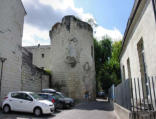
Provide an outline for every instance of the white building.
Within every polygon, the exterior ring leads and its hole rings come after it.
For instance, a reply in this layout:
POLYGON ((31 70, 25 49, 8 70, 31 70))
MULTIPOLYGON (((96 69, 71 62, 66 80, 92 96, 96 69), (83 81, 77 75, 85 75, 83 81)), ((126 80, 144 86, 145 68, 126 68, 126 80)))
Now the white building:
POLYGON ((22 41, 23 31, 24 17, 26 14, 26 12, 21 1, 22 0, 0 0, 0 58, 0 83, 0 94, 2 98, 10 91, 22 90, 21 89, 21 74, 22 56, 22 41), (2 67, 2 63, 1 59, 4 58, 6 59, 2 67))
POLYGON ((139 107, 141 103, 145 103, 147 104, 149 103, 155 105, 155 96, 154 92, 156 87, 156 79, 152 80, 151 76, 156 76, 156 1, 154 0, 135 0, 135 3, 128 21, 126 30, 124 36, 121 53, 120 56, 120 64, 122 75, 122 79, 123 81, 127 79, 132 79, 132 83, 131 87, 133 90, 133 97, 130 97, 135 99, 135 105, 139 104, 139 107), (138 79, 135 78, 140 78, 138 79))
POLYGON ((145 75, 146 74, 149 76, 155 76, 156 74, 156 52, 155 54, 156 48, 156 19, 154 0, 136 0, 130 17, 128 22, 126 31, 124 37, 123 43, 122 45, 122 49, 120 57, 120 62, 122 73, 122 79, 124 80, 129 78, 142 77, 142 79, 145 75))

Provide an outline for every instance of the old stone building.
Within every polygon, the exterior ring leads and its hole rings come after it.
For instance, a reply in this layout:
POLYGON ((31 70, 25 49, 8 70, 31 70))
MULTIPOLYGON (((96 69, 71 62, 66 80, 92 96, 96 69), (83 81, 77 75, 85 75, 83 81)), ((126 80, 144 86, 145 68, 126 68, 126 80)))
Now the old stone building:
POLYGON ((141 77, 143 81, 145 79, 145 75, 148 76, 155 76, 156 74, 156 52, 155 54, 156 48, 156 19, 155 0, 135 0, 135 2, 131 15, 127 24, 127 27, 124 36, 124 38, 122 46, 122 50, 120 56, 120 63, 122 74, 122 79, 125 80, 125 79, 141 77))
POLYGON ((10 91, 21 90, 21 74, 22 56, 22 43, 23 29, 24 17, 26 14, 26 12, 21 1, 22 0, 0 0, 0 44, 0 73, 1 71, 0 78, 0 95, 2 98, 10 91), (5 60, 5 61, 3 60, 4 58, 5 60))
POLYGON ((33 64, 37 66, 38 67, 43 68, 52 72, 52 88, 58 89, 60 91, 71 97, 78 99, 84 99, 87 92, 90 96, 90 99, 95 99, 95 93, 96 87, 95 89, 96 84, 95 77, 95 73, 94 52, 93 35, 93 31, 91 27, 88 23, 83 22, 79 20, 73 16, 66 16, 62 19, 62 23, 57 23, 53 26, 51 32, 50 30, 51 45, 47 45, 29 46, 25 47, 28 51, 32 53, 33 60, 33 64))
POLYGON ((51 49, 51 45, 40 45, 40 44, 37 46, 28 46, 23 48, 25 48, 30 52, 32 53, 33 59, 32 60, 34 61, 32 61, 34 65, 35 65, 46 70, 50 70, 50 59, 51 49))
POLYGON ((22 0, 0 0, 0 15, 2 16, 0 22, 0 73, 0 93, 1 97, 6 96, 8 92, 12 91, 23 90, 38 92, 43 88, 47 88, 53 85, 53 88, 58 88, 67 95, 74 98, 79 99, 83 99, 85 96, 85 94, 89 94, 89 99, 95 99, 95 71, 94 54, 93 35, 93 31, 90 25, 86 23, 79 20, 73 16, 67 16, 62 19, 62 23, 55 24, 50 32, 51 45, 43 46, 33 46, 22 48, 22 41, 23 29, 24 17, 26 14, 26 12, 21 1, 22 0), (53 80, 49 80, 50 78, 50 74, 46 72, 42 69, 48 70, 52 72, 53 80))
POLYGON ((51 82, 51 75, 45 71, 43 69, 39 68, 33 64, 32 59, 32 55, 33 57, 32 53, 27 50, 28 49, 22 48, 22 75, 21 86, 21 90, 28 91, 39 92, 43 89, 45 88, 49 88, 51 83, 50 80, 51 82))
POLYGON ((90 98, 91 99, 95 99, 95 94, 96 90, 95 85, 95 71, 94 54, 93 33, 92 27, 87 23, 83 22, 79 20, 73 16, 66 16, 62 19, 62 23, 56 23, 52 28, 50 32, 51 44, 51 52, 50 57, 51 55, 50 64, 53 77, 53 85, 56 86, 54 85, 60 86, 60 91, 64 92, 67 95, 74 98, 79 99, 83 99, 87 93, 89 94, 90 98))

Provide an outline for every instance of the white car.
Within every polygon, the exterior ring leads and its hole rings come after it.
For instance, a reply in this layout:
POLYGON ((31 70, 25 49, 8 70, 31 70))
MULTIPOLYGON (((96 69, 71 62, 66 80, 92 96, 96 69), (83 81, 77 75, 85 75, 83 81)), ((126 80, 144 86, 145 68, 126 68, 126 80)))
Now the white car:
POLYGON ((34 113, 36 117, 37 116, 40 116, 42 114, 52 114, 54 112, 55 108, 53 103, 49 101, 41 99, 41 98, 38 94, 31 92, 19 91, 15 91, 17 92, 10 92, 7 97, 5 97, 3 102, 2 107, 4 113, 9 113, 10 111, 14 111, 27 112, 34 113))

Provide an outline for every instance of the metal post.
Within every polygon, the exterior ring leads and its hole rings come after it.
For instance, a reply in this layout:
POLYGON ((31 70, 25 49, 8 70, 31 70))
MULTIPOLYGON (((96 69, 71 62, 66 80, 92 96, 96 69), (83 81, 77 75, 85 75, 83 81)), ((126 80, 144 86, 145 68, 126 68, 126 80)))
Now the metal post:
POLYGON ((136 104, 136 110, 138 114, 138 107, 137 100, 137 96, 136 83, 136 79, 134 77, 134 80, 135 92, 136 104))
POLYGON ((1 70, 0 81, 0 98, 1 96, 1 87, 3 74, 3 65, 6 59, 7 58, 4 58, 0 57, 0 60, 2 64, 1 70))
POLYGON ((132 109, 133 113, 135 111, 134 108, 134 104, 133 91, 133 85, 132 78, 130 78, 130 82, 131 90, 132 104, 131 103, 132 107, 131 105, 132 109))
POLYGON ((153 87, 152 85, 153 89, 154 98, 154 102, 155 106, 153 107, 156 107, 156 101, 155 103, 156 98, 155 91, 155 83, 153 78, 152 76, 152 81, 153 87))
POLYGON ((137 79, 138 81, 138 86, 139 94, 140 106, 140 110, 142 110, 141 100, 140 87, 139 78, 137 79))
POLYGON ((148 77, 149 88, 150 98, 151 103, 149 104, 152 106, 151 109, 152 111, 154 106, 152 98, 151 86, 150 77, 148 77))

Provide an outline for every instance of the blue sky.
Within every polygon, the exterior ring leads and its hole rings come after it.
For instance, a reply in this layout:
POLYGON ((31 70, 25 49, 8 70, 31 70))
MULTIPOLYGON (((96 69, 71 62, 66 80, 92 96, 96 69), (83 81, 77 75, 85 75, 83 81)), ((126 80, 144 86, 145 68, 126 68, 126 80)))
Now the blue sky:
POLYGON ((108 36, 114 41, 122 40, 123 36, 129 16, 133 6, 134 2, 134 0, 22 0, 22 1, 27 12, 27 14, 25 17, 24 29, 23 36, 23 40, 22 45, 25 46, 37 45, 38 44, 45 45, 49 45, 50 43, 49 32, 54 24, 57 22, 61 22, 61 20, 64 16, 69 15, 74 15, 82 20, 87 22, 89 18, 90 19, 91 19, 98 24, 98 27, 94 28, 94 32, 95 31, 93 35, 98 41, 102 40, 103 36, 108 36))
POLYGON ((84 12, 87 12, 92 13, 98 24, 103 26, 104 27, 108 29, 113 29, 114 27, 118 28, 121 32, 123 35, 124 33, 127 22, 128 19, 132 8, 134 3, 134 0, 75 0, 75 3, 76 7, 85 9, 84 10, 84 12))

